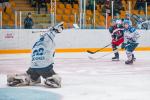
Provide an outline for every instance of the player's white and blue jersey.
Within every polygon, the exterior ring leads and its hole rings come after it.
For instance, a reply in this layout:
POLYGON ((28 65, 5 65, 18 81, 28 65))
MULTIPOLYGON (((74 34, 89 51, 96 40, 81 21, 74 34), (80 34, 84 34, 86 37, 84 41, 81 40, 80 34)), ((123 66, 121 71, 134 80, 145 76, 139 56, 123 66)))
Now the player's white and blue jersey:
POLYGON ((124 30, 124 43, 138 43, 138 38, 140 37, 139 34, 134 27, 129 26, 129 28, 124 30))
POLYGON ((40 37, 40 38, 34 45, 32 49, 32 61, 31 68, 42 68, 47 67, 52 64, 54 63, 54 59, 53 58, 55 57, 53 57, 55 50, 55 45, 54 38, 56 33, 54 32, 56 31, 53 31, 46 33, 40 37))

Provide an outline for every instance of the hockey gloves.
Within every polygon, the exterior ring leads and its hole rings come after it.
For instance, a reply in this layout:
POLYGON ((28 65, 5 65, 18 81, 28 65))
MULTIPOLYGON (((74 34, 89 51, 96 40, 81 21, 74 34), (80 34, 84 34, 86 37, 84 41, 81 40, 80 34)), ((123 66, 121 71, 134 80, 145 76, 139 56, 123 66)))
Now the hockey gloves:
POLYGON ((125 48, 127 44, 126 43, 122 43, 121 48, 121 49, 125 49, 125 48))

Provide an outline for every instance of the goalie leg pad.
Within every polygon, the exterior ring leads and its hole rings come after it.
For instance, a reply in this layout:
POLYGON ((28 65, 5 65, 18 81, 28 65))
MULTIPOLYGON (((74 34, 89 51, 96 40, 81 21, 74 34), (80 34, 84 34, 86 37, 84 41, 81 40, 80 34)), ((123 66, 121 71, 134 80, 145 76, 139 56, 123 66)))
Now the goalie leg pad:
POLYGON ((31 79, 30 76, 31 75, 25 74, 15 74, 13 75, 7 75, 7 85, 10 86, 23 86, 34 85, 40 83, 41 83, 41 78, 39 77, 36 81, 31 79))
POLYGON ((51 77, 46 78, 45 83, 45 85, 51 88, 60 88, 61 86, 61 77, 60 77, 56 74, 51 77))
POLYGON ((12 75, 7 75, 7 85, 10 86, 25 86, 29 85, 30 81, 30 79, 28 75, 26 74, 12 74, 14 75, 10 74, 12 75))

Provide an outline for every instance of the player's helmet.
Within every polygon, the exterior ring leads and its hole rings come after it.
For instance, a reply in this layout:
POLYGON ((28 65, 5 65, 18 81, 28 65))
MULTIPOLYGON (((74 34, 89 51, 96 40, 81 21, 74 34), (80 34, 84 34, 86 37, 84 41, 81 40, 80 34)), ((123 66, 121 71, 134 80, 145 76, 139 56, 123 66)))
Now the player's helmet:
POLYGON ((117 21, 116 19, 116 24, 120 24, 118 25, 122 24, 122 20, 118 19, 117 21))
POLYGON ((123 23, 124 28, 128 29, 129 26, 130 28, 130 21, 129 20, 125 20, 123 23))
POLYGON ((126 20, 122 23, 125 25, 126 24, 130 25, 130 21, 128 20, 126 20))

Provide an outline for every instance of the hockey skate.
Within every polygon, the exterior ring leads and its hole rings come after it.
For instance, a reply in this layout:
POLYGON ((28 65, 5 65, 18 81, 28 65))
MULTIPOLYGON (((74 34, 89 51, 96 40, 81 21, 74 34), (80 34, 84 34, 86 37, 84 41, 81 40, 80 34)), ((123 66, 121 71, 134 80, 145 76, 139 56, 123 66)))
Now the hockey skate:
POLYGON ((115 57, 112 58, 112 61, 119 61, 119 53, 115 53, 115 57))
POLYGON ((133 53, 132 56, 132 60, 135 61, 136 61, 136 59, 133 53))
POLYGON ((112 61, 119 61, 119 57, 114 57, 113 56, 112 61))
POLYGON ((133 60, 128 60, 124 62, 126 63, 125 64, 129 65, 133 64, 133 60))

